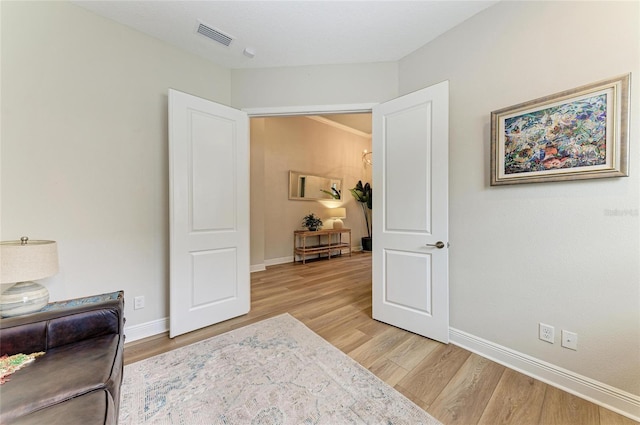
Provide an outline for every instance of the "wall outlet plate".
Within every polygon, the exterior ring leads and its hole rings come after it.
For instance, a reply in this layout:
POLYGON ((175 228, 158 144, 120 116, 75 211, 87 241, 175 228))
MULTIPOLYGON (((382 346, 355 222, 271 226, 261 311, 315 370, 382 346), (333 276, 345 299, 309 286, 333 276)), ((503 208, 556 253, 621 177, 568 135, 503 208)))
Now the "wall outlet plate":
POLYGON ((561 343, 562 347, 569 348, 567 349, 577 350, 577 344, 578 336, 576 333, 564 330, 562 330, 562 341, 561 343))
POLYGON ((136 296, 138 297, 134 297, 134 309, 141 309, 145 307, 145 297, 143 296, 136 296))
POLYGON ((554 327, 543 323, 539 323, 539 339, 546 342, 553 344, 554 342, 554 327))

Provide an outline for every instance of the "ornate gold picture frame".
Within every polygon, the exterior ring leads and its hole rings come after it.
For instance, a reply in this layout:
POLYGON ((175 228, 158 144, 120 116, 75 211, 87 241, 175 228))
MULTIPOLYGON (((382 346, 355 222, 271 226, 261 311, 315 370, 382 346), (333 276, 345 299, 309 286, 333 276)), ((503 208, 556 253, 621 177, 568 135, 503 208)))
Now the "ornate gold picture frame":
POLYGON ((630 73, 619 77, 598 82, 491 112, 491 186, 500 185, 628 176, 630 73))

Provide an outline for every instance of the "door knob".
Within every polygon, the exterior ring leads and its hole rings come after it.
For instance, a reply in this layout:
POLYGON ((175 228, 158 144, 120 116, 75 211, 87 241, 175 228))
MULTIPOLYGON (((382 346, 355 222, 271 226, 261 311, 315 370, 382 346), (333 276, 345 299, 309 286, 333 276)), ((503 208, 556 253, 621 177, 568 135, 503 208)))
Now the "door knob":
POLYGON ((434 244, 426 244, 426 246, 433 247, 437 247, 435 248, 441 249, 445 247, 445 244, 441 241, 439 241, 434 244))

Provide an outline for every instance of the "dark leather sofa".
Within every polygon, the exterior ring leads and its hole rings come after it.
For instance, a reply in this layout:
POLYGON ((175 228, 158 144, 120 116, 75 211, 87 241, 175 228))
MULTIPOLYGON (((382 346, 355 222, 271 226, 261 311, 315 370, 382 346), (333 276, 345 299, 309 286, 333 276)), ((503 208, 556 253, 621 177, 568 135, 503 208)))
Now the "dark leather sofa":
POLYGON ((124 297, 123 290, 115 293, 49 304, 37 313, 0 319, 0 355, 27 354, 38 352, 46 352, 33 362, 9 376, 9 381, 0 386, 0 424, 43 424, 47 425, 68 424, 116 424, 118 419, 120 391, 123 373, 124 323, 124 297))

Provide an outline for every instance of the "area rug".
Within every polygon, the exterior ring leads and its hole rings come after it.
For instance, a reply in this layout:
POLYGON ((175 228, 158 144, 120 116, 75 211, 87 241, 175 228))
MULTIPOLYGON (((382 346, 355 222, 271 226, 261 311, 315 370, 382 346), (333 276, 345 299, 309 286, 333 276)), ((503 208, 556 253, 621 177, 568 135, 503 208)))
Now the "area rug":
POLYGON ((284 314, 184 347, 125 366, 120 408, 119 424, 254 424, 258 425, 275 424, 440 424, 408 399, 288 314, 284 314))

